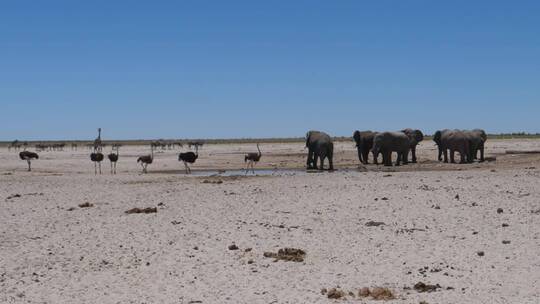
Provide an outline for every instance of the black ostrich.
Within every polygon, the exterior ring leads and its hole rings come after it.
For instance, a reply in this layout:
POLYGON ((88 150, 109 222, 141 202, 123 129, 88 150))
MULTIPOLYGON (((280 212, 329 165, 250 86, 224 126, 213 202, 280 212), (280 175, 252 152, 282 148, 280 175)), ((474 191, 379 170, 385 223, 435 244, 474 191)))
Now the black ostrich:
POLYGON ((109 154, 108 155, 108 159, 110 160, 111 166, 111 174, 116 174, 116 164, 119 158, 119 146, 116 146, 116 153, 114 153, 114 148, 115 146, 113 144, 113 151, 109 154))
POLYGON ((147 167, 148 165, 153 163, 153 152, 154 146, 155 145, 151 144, 151 154, 149 155, 142 156, 137 159, 137 163, 139 163, 140 162, 143 169, 142 173, 147 173, 147 167))
POLYGON ((19 153, 19 156, 21 160, 26 160, 28 164, 28 171, 31 171, 31 163, 32 159, 39 159, 38 153, 27 151, 26 150, 19 153))
POLYGON ((101 169, 101 163, 104 159, 104 155, 100 152, 95 152, 90 154, 90 158, 93 163, 94 161, 95 167, 95 173, 97 176, 97 168, 99 164, 99 174, 102 174, 101 169))
POLYGON ((191 173, 191 169, 189 168, 188 163, 191 164, 195 163, 198 157, 198 145, 195 145, 195 149, 196 151, 195 153, 190 151, 191 152, 180 153, 179 156, 179 161, 181 161, 184 163, 186 171, 186 175, 187 174, 191 173))
POLYGON ((254 166, 260 159, 262 155, 261 151, 259 147, 259 145, 257 142, 257 148, 258 152, 256 153, 249 153, 245 155, 245 162, 250 162, 247 164, 246 171, 246 175, 249 171, 249 169, 251 165, 252 172, 255 173, 254 170, 254 166))

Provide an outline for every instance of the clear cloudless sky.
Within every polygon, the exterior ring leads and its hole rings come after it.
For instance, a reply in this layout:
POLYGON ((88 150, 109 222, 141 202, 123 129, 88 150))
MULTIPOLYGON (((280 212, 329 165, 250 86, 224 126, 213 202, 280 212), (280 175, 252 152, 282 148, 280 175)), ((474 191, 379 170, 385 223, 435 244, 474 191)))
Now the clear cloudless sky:
POLYGON ((273 137, 303 136, 308 129, 324 130, 333 135, 351 135, 355 129, 395 130, 407 127, 419 128, 428 133, 444 128, 483 128, 490 132, 540 132, 540 1, 384 1, 318 1, 314 0, 238 1, 122 1, 118 0, 74 1, 21 1, 0 1, 0 140, 93 139, 101 126, 104 139, 273 137))

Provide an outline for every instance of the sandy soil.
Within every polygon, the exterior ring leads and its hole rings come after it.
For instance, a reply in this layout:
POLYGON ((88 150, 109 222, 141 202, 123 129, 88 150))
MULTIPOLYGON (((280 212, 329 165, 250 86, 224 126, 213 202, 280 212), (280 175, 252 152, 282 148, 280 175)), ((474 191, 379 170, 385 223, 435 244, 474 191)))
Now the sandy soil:
POLYGON ((254 144, 204 145, 191 177, 183 174, 183 167, 177 160, 178 150, 158 151, 148 174, 141 174, 135 158, 149 152, 149 147, 122 147, 117 176, 110 175, 108 159, 103 162, 103 175, 95 176, 88 150, 40 153, 40 159, 33 163, 33 172, 26 172, 26 163, 18 159, 17 152, 0 149, 0 303, 379 303, 369 298, 358 298, 359 288, 380 286, 390 288, 396 296, 392 303, 540 303, 540 155, 504 155, 506 149, 539 149, 540 140, 502 140, 489 142, 487 151, 496 161, 470 165, 442 164, 435 161, 436 152, 432 142, 423 142, 419 149, 419 164, 388 168, 371 165, 359 168, 353 143, 343 142, 336 144, 336 172, 308 173, 304 171, 306 151, 300 143, 262 145, 263 155, 259 168, 289 168, 271 175, 247 176, 204 176, 216 170, 243 169, 243 153, 255 151, 254 144), (264 252, 275 252, 284 247, 300 248, 307 253, 302 262, 276 260, 264 256, 264 252), (337 300, 329 299, 321 290, 335 288, 356 294, 337 300), (435 292, 423 293, 411 288, 418 282, 441 285, 435 292), (157 207, 157 213, 126 214, 127 209, 157 207), (92 207, 78 207, 87 201, 92 207), (238 250, 228 249, 234 243, 238 250))

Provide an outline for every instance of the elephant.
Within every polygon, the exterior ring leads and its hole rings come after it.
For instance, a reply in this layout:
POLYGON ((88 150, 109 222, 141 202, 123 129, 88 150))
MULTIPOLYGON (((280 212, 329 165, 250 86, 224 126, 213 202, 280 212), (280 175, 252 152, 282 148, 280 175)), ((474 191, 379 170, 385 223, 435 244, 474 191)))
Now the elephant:
MULTIPOLYGON (((356 145, 358 152, 358 158, 362 164, 369 164, 368 156, 373 146, 373 140, 376 132, 368 131, 358 131, 358 130, 353 133, 353 138, 356 143, 356 145)), ((378 164, 376 156, 373 163, 378 164)))
POLYGON ((412 164, 417 162, 416 153, 416 147, 424 138, 424 136, 421 130, 408 128, 400 131, 404 133, 409 137, 410 143, 410 149, 412 156, 412 161, 411 159, 412 164))
POLYGON ((410 148, 410 141, 409 137, 402 132, 384 132, 380 133, 377 133, 374 138, 372 151, 376 159, 379 153, 383 153, 383 164, 386 166, 392 166, 392 162, 391 157, 392 152, 397 152, 396 166, 399 166, 402 161, 404 165, 408 163, 408 155, 410 148))
POLYGON ((450 150, 450 162, 455 163, 454 155, 457 150, 460 154, 461 159, 460 163, 470 162, 469 158, 470 154, 470 148, 469 139, 468 135, 464 132, 460 130, 450 130, 446 129, 441 131, 440 130, 435 133, 433 137, 433 141, 437 144, 439 152, 438 156, 438 160, 441 161, 441 155, 444 154, 444 162, 448 164, 448 150, 450 150))
POLYGON ((471 139, 470 142, 470 149, 471 153, 470 158, 471 163, 473 159, 478 159, 478 151, 480 151, 480 162, 484 162, 484 145, 487 140, 487 135, 485 131, 481 129, 474 129, 470 131, 466 131, 469 135, 471 139))
POLYGON ((317 159, 320 158, 320 170, 324 170, 324 162, 325 158, 328 158, 329 164, 329 170, 334 170, 333 165, 333 142, 330 136, 324 132, 316 131, 311 131, 307 132, 306 137, 306 147, 308 148, 307 167, 309 169, 319 169, 317 166, 317 159))

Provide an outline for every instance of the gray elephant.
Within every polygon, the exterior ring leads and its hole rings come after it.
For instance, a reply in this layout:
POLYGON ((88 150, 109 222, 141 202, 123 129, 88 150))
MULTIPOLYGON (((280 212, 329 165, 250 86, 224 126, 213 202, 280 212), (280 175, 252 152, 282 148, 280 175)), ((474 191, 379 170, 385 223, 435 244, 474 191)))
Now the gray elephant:
MULTIPOLYGON (((373 140, 376 132, 368 131, 358 131, 358 130, 353 133, 353 138, 356 143, 356 145, 358 152, 358 157, 361 163, 365 164, 369 163, 368 157, 369 153, 372 149, 373 145, 373 140)), ((373 163, 378 164, 376 156, 373 163)))
POLYGON ((475 129, 468 131, 463 131, 469 136, 470 152, 469 158, 471 163, 473 159, 478 159, 478 151, 480 151, 480 162, 484 162, 484 145, 487 140, 487 135, 485 131, 481 129, 475 129))
POLYGON ((379 153, 382 153, 383 157, 383 164, 386 166, 392 166, 392 160, 391 158, 392 152, 396 152, 397 154, 396 166, 399 166, 402 161, 404 165, 408 163, 408 155, 410 148, 410 142, 409 137, 402 132, 384 132, 380 133, 377 133, 374 138, 372 151, 376 159, 379 153))
POLYGON ((410 143, 410 149, 412 156, 412 163, 416 163, 417 162, 416 153, 416 147, 424 138, 424 136, 421 130, 408 128, 400 131, 404 133, 409 137, 410 143))
POLYGON ((307 167, 309 169, 319 169, 317 166, 317 159, 320 158, 320 170, 324 170, 324 162, 325 158, 328 158, 329 164, 329 170, 333 170, 333 142, 330 136, 324 132, 316 131, 309 131, 306 135, 306 147, 308 148, 307 167))
POLYGON ((450 152, 450 162, 455 163, 454 155, 456 151, 460 153, 461 163, 469 162, 470 148, 469 140, 469 136, 464 132, 460 130, 450 130, 446 129, 444 130, 436 132, 433 137, 433 141, 437 144, 439 152, 438 153, 438 160, 441 161, 442 159, 441 157, 444 153, 444 162, 448 164, 448 149, 450 152))

